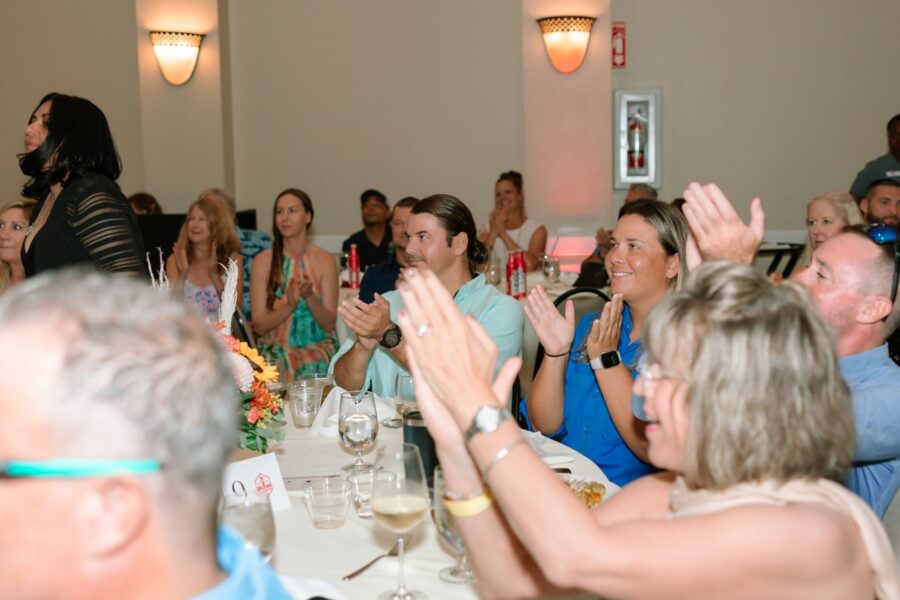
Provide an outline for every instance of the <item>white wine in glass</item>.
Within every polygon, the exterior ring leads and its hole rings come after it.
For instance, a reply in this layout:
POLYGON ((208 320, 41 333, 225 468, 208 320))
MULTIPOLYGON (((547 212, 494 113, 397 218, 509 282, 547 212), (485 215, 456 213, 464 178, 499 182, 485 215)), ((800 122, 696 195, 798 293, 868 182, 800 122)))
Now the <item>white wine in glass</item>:
POLYGON ((229 526, 237 531, 243 537, 245 546, 256 548, 263 557, 266 562, 270 562, 275 546, 275 525, 272 511, 268 496, 251 494, 240 496, 228 496, 224 498, 220 515, 220 523, 229 526))
POLYGON ((371 469, 373 465, 363 462, 362 453, 374 445, 378 431, 378 422, 373 392, 351 391, 342 394, 340 401, 338 429, 341 442, 349 449, 355 452, 356 460, 352 463, 343 467, 345 471, 357 472, 371 469))
POLYGON ((403 568, 403 563, 405 540, 403 535, 421 522, 429 507, 429 499, 427 485, 421 458, 417 446, 410 444, 403 444, 398 448, 381 448, 376 461, 371 504, 375 521, 398 536, 399 581, 397 590, 379 595, 378 600, 422 600, 427 597, 423 592, 406 589, 403 568))

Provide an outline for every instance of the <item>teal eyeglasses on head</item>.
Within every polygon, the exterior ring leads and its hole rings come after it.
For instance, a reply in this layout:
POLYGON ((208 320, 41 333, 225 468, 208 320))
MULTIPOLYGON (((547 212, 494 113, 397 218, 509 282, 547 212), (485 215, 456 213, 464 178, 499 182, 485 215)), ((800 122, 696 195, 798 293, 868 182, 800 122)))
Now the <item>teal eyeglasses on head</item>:
POLYGON ((19 478, 64 478, 105 477, 130 474, 141 475, 156 473, 162 469, 162 465, 159 461, 151 459, 75 459, 62 458, 54 459, 28 461, 6 460, 0 460, 0 479, 19 478))

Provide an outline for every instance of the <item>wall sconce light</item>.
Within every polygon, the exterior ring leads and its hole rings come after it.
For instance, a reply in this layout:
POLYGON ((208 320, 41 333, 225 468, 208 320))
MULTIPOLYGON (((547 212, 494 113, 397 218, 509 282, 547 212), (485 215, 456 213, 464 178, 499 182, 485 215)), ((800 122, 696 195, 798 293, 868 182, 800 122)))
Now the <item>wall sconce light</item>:
POLYGON ((546 49, 551 62, 555 69, 564 74, 573 72, 581 66, 586 53, 593 24, 596 19, 591 17, 577 16, 557 16, 543 18, 536 20, 541 28, 546 49))
POLYGON ((151 31, 150 36, 156 58, 163 76, 167 82, 175 86, 183 85, 191 78, 197 62, 201 43, 204 36, 200 34, 169 32, 151 31))

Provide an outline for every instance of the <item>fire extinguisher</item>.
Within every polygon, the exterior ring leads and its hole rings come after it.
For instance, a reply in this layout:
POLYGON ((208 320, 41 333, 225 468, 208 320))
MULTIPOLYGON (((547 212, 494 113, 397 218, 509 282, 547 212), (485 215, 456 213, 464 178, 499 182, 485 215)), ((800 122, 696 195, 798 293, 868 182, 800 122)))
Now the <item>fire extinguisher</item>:
POLYGON ((641 114, 640 109, 638 109, 631 119, 628 128, 628 169, 643 169, 645 164, 644 119, 641 114))

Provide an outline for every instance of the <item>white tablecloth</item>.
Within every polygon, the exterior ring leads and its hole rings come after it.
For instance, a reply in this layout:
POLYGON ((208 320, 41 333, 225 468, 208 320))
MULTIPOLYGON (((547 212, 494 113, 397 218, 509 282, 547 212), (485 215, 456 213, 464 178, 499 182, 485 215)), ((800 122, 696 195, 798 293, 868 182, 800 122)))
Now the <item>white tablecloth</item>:
MULTIPOLYGON (((373 598, 382 592, 396 588, 398 568, 397 559, 383 558, 362 575, 349 582, 342 581, 341 577, 391 548, 395 540, 394 536, 370 520, 359 519, 351 506, 345 523, 340 529, 320 530, 313 527, 301 495, 292 495, 293 507, 276 513, 277 543, 274 564, 278 572, 284 575, 324 579, 342 590, 351 598, 373 598)), ((438 578, 438 571, 454 562, 453 554, 439 543, 437 530, 429 517, 417 527, 405 561, 405 570, 408 587, 425 592, 431 600, 450 598, 477 598, 471 585, 445 583, 438 578)), ((352 462, 354 456, 342 447, 336 437, 324 437, 305 430, 297 430, 289 423, 285 429, 285 441, 273 447, 284 477, 338 474, 341 466, 352 462)), ((619 488, 609 482, 597 466, 581 455, 550 440, 545 440, 544 448, 553 453, 571 453, 574 460, 562 466, 571 468, 573 476, 606 483, 609 496, 619 488)), ((378 445, 402 443, 402 429, 379 428, 378 445)), ((368 463, 374 461, 375 453, 374 449, 364 456, 368 463)))

